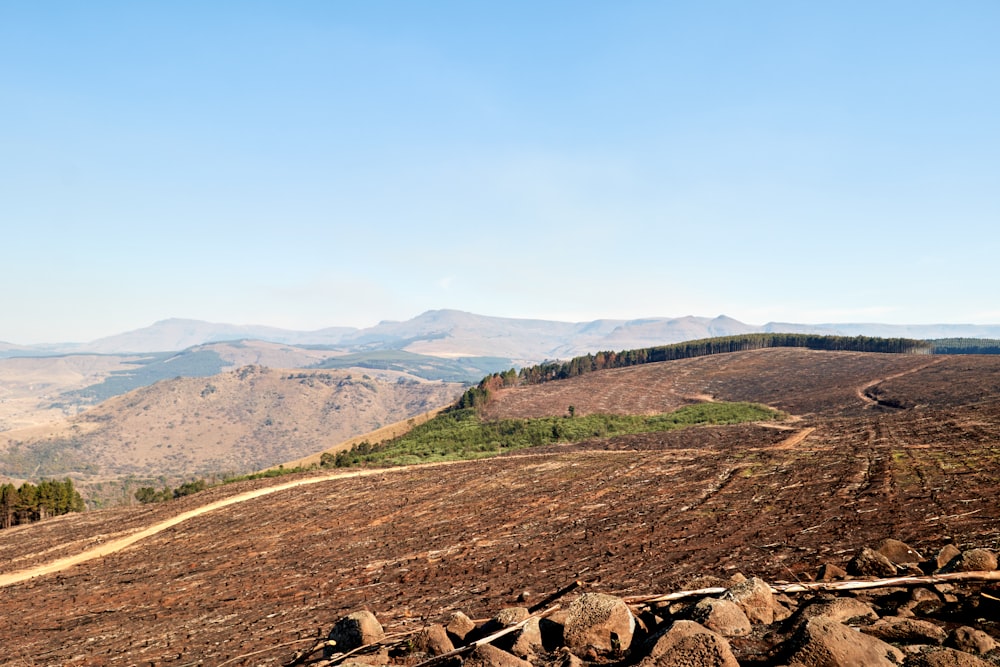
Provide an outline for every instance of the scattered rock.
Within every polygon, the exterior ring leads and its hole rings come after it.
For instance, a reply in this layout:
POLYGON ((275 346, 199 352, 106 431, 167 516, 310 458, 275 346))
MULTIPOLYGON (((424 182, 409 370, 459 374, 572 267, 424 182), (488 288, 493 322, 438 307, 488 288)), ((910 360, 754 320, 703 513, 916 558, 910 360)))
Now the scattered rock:
POLYGON ((712 631, 716 632, 724 637, 732 637, 745 636, 751 633, 752 627, 749 619, 740 606, 730 600, 710 598, 706 598, 694 606, 692 610, 692 619, 712 631))
MULTIPOLYGON (((337 644, 323 648, 325 658, 369 644, 378 644, 349 657, 357 666, 414 665, 430 657, 442 655, 498 629, 524 622, 522 626, 465 656, 468 667, 583 667, 609 663, 647 667, 738 667, 782 662, 789 667, 822 667, 839 665, 932 667, 1000 665, 1000 643, 978 627, 962 627, 946 632, 959 619, 990 618, 994 606, 987 593, 995 586, 987 576, 941 583, 921 582, 919 586, 878 586, 858 591, 836 586, 776 594, 770 585, 757 577, 731 584, 720 597, 701 597, 710 591, 681 587, 688 592, 674 603, 643 603, 635 597, 637 619, 624 599, 600 593, 584 593, 544 619, 531 618, 528 608, 507 607, 479 626, 462 612, 451 613, 444 625, 430 625, 408 640, 383 642, 385 635, 375 616, 366 610, 339 619, 328 636, 337 644), (792 613, 795 609, 794 623, 777 624, 792 613)), ((880 551, 865 549, 852 560, 852 571, 873 571, 867 564, 883 567, 890 557, 880 551)), ((996 554, 986 549, 972 549, 950 558, 951 566, 968 561, 977 570, 996 554)), ((897 558, 919 558, 890 540, 879 545, 897 558)), ((840 577, 831 565, 824 574, 840 577)), ((928 572, 934 561, 926 561, 921 566, 928 572)), ((462 663, 462 658, 455 657, 450 667, 462 663)))
POLYGON ((900 650, 881 640, 861 633, 832 619, 822 616, 818 616, 806 622, 792 640, 792 651, 789 664, 799 663, 804 667, 836 667, 850 665, 869 667, 896 667, 903 662, 904 654, 900 650))
POLYGON ((454 650, 455 646, 449 637, 445 627, 439 624, 432 624, 415 635, 412 641, 413 649, 427 654, 430 656, 437 656, 454 650))
POLYGON ((866 577, 891 577, 897 575, 897 570, 890 559, 881 553, 865 546, 849 563, 847 569, 848 573, 855 576, 866 577))
POLYGON ((904 663, 906 667, 994 667, 994 665, 968 653, 944 647, 923 647, 919 652, 909 655, 904 663))
POLYGON ((641 667, 726 667, 740 667, 727 640, 718 634, 693 621, 680 620, 674 622, 666 632, 656 641, 647 657, 640 663, 641 667))
POLYGON ((848 573, 842 568, 834 564, 825 563, 819 567, 816 579, 819 581, 825 582, 842 580, 848 578, 848 573))
POLYGON ((464 661, 463 667, 531 667, 531 663, 512 654, 491 645, 486 644, 476 648, 464 661))
POLYGON ((497 613, 493 620, 502 627, 509 627, 527 619, 531 615, 527 608, 520 607, 511 607, 503 609, 497 613))
POLYGON ((627 605, 620 598, 600 593, 585 593, 575 600, 569 608, 564 627, 564 641, 567 647, 582 658, 590 649, 600 655, 615 655, 627 650, 630 646, 635 628, 635 620, 627 605))
POLYGON ((336 653, 341 653, 384 640, 385 635, 384 630, 374 614, 369 611, 358 611, 338 620, 330 632, 328 638, 336 644, 326 648, 323 653, 328 657, 336 653))
POLYGON ((998 647, 997 642, 987 633, 977 629, 966 626, 962 626, 954 630, 947 639, 947 646, 954 648, 967 653, 982 655, 998 647))
POLYGON ((788 617, 788 611, 779 605, 776 601, 769 585, 758 577, 754 577, 746 581, 735 585, 724 592, 723 599, 736 603, 744 612, 751 623, 771 624, 776 620, 781 620, 788 617))
POLYGON ((882 618, 870 625, 861 628, 861 631, 885 641, 914 644, 934 644, 941 645, 948 634, 940 627, 929 621, 911 618, 903 618, 896 616, 890 616, 882 618))
POLYGON ((961 555, 962 552, 953 544, 947 544, 939 552, 936 558, 937 569, 941 570, 947 567, 951 562, 961 555))
POLYGON ((518 634, 510 650, 513 655, 526 659, 531 657, 535 654, 543 651, 543 643, 540 625, 540 621, 536 618, 527 622, 518 634))
POLYGON ((803 621, 821 616, 842 623, 854 624, 861 623, 867 624, 879 619, 878 614, 867 604, 855 598, 840 597, 827 601, 821 601, 809 605, 800 612, 800 617, 803 621))
POLYGON ((962 552, 958 558, 950 561, 946 568, 952 571, 961 572, 984 571, 997 570, 997 557, 993 552, 986 549, 977 548, 962 552))
POLYGON ((452 640, 461 642, 465 640, 466 636, 476 628, 476 625, 467 615, 460 611, 457 611, 451 614, 445 627, 452 640))
POLYGON ((891 538, 888 538, 881 541, 875 549, 879 553, 885 556, 893 563, 897 565, 906 564, 917 564, 923 560, 922 556, 905 543, 899 540, 891 538))

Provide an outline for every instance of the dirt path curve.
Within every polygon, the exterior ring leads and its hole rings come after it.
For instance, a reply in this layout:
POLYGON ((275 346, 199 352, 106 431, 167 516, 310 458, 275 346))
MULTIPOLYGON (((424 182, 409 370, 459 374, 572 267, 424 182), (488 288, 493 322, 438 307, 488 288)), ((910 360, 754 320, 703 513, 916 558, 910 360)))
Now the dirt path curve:
POLYGON ((874 379, 856 389, 855 392, 858 398, 867 405, 865 407, 873 407, 879 403, 867 395, 867 391, 878 384, 903 377, 910 374, 919 372, 937 364, 941 363, 945 361, 945 357, 942 356, 918 367, 910 369, 884 377, 874 379))
MULTIPOLYGON (((389 468, 377 468, 333 473, 319 477, 303 479, 242 493, 195 508, 154 524, 144 529, 126 536, 112 540, 79 553, 26 569, 0 575, 0 589, 32 578, 62 571, 81 563, 121 551, 136 543, 190 519, 225 507, 296 487, 341 479, 390 474, 410 470, 416 467, 423 469, 470 462, 462 460, 455 460, 389 468)), ((509 458, 532 458, 540 455, 523 454, 510 456, 509 458)), ((629 452, 602 451, 597 454, 620 454, 629 452)))
MULTIPOLYGON (((197 516, 225 507, 295 487, 341 479, 389 473, 404 470, 409 466, 400 468, 374 469, 333 473, 319 477, 303 479, 242 493, 198 507, 152 525, 138 532, 105 543, 79 553, 26 569, 6 574, 0 575, 0 588, 24 581, 36 577, 61 571, 81 563, 118 552, 137 542, 197 516)), ((443 462, 429 465, 447 465, 456 462, 443 462)))

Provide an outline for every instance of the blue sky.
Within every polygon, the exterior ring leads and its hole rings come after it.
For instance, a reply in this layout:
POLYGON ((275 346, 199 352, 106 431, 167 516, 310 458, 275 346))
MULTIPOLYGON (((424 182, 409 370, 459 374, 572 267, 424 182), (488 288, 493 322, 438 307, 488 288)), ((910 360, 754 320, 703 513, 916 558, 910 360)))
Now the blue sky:
POLYGON ((1000 237, 1000 40, 997 2, 393 2, 102 2, 0 0, 0 340, 19 343, 90 340, 172 317, 306 329, 406 319, 432 308, 456 308, 488 315, 568 320, 725 314, 747 322, 1000 323, 996 254, 1000 237))

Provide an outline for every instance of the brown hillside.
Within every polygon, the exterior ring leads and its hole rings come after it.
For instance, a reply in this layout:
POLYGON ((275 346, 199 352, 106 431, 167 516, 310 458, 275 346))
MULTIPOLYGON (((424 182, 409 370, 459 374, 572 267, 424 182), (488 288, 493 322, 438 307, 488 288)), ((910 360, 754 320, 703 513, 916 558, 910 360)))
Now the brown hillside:
MULTIPOLYGON (((569 399, 580 411, 646 403, 654 408, 697 395, 758 400, 792 412, 801 419, 776 428, 759 425, 702 428, 548 448, 490 460, 387 471, 290 488, 189 519, 115 554, 4 588, 5 612, 20 622, 0 625, 6 664, 67 665, 195 664, 282 665, 347 612, 370 607, 391 632, 441 620, 454 608, 484 618, 527 592, 527 605, 579 578, 587 590, 629 594, 668 592, 701 575, 727 576, 737 571, 770 579, 809 579, 823 562, 844 565, 857 549, 894 536, 931 555, 946 542, 994 548, 1000 539, 997 473, 1000 407, 989 395, 1000 378, 1000 359, 989 357, 938 358, 767 350, 592 374, 570 382, 520 389, 502 396, 497 413, 549 399, 562 415, 569 399), (656 399, 644 389, 674 387, 656 399)), ((253 488, 288 482, 286 478, 222 487, 162 505, 70 516, 0 533, 0 574, 22 570, 131 533, 192 508, 253 488)))
POLYGON ((0 449, 10 468, 20 464, 23 475, 62 475, 78 472, 93 480, 133 475, 140 478, 179 477, 227 472, 245 473, 314 453, 360 433, 448 404, 462 391, 459 385, 421 381, 395 373, 332 371, 277 370, 256 366, 249 366, 208 378, 175 378, 113 398, 59 426, 40 431, 0 433, 0 449))

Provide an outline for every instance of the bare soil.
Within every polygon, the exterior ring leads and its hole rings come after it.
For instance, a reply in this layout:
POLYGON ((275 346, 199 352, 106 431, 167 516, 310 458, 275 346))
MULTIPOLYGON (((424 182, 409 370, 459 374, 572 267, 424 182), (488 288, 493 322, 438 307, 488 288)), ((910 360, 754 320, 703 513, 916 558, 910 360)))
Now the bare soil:
MULTIPOLYGON (((669 592, 705 575, 728 576, 737 571, 774 581, 808 579, 824 561, 844 565, 859 548, 893 536, 928 554, 952 540, 960 546, 1000 546, 1000 506, 995 502, 1000 468, 1000 359, 992 357, 932 357, 766 350, 596 373, 563 383, 511 390, 497 403, 495 414, 564 414, 569 404, 583 411, 646 412, 705 393, 719 400, 756 400, 799 417, 779 425, 752 424, 705 428, 549 447, 495 459, 379 472, 365 477, 331 479, 251 498, 182 521, 110 555, 2 588, 6 617, 18 622, 0 624, 3 665, 281 665, 330 627, 341 615, 366 606, 376 612, 388 631, 412 628, 459 608, 474 617, 488 617, 526 592, 527 604, 579 578, 587 589, 624 595, 669 592)), ((68 556, 238 493, 291 481, 284 478, 231 485, 162 505, 70 516, 0 533, 0 575, 68 556)))

